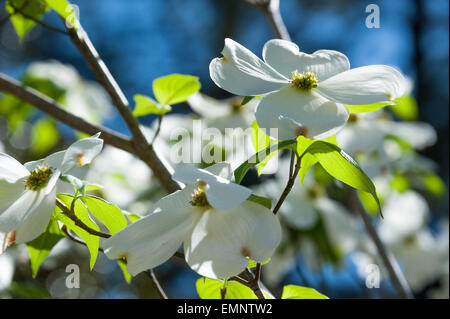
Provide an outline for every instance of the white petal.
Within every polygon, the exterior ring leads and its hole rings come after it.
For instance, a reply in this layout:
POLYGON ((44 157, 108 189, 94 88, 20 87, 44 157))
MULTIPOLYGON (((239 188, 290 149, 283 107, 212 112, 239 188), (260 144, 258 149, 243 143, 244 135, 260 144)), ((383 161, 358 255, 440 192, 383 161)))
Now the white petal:
POLYGON ((427 147, 431 146, 435 144, 437 139, 437 135, 435 129, 430 125, 426 123, 422 122, 391 122, 383 121, 384 127, 386 134, 394 135, 404 140, 416 149, 421 150, 427 147))
POLYGON ((183 190, 169 195, 165 197, 156 204, 154 213, 135 222, 103 242, 102 246, 107 256, 112 259, 127 257, 127 269, 133 276, 148 269, 154 268, 168 260, 180 246, 183 240, 192 229, 198 217, 195 210, 190 206, 186 209, 190 193, 183 190))
POLYGON ((172 177, 175 180, 187 184, 193 185, 199 180, 204 182, 209 185, 206 190, 206 196, 210 205, 219 210, 228 210, 237 206, 244 201, 251 195, 252 191, 249 189, 240 185, 230 182, 229 180, 211 173, 206 170, 201 169, 190 166, 186 166, 176 170, 172 177))
POLYGON ((5 179, 11 182, 15 182, 20 178, 27 176, 29 172, 24 166, 12 157, 4 153, 0 153, 0 179, 5 179))
POLYGON ((306 93, 291 87, 278 92, 272 93, 263 97, 257 108, 255 115, 257 121, 260 128, 266 129, 266 132, 271 133, 270 128, 278 128, 278 136, 271 136, 283 140, 296 138, 296 128, 301 127, 306 127, 310 138, 316 139, 325 138, 334 134, 344 126, 349 116, 348 110, 341 104, 335 103, 324 98, 317 94, 313 91, 306 93))
POLYGON ((219 162, 204 169, 214 175, 219 176, 225 179, 230 180, 232 179, 233 173, 231 166, 228 162, 219 162))
POLYGON ((0 215, 10 207, 17 199, 21 197, 21 196, 25 190, 25 186, 23 181, 24 180, 20 179, 15 182, 9 182, 8 180, 0 179, 0 215))
POLYGON ((277 217, 269 210, 257 204, 250 202, 245 202, 239 206, 229 211, 223 211, 211 210, 202 214, 201 218, 193 230, 191 236, 185 240, 184 248, 186 260, 192 269, 201 275, 211 278, 225 279, 238 274, 244 270, 248 264, 247 257, 260 262, 269 259, 280 242, 281 230, 277 217))
POLYGON ((61 164, 65 155, 66 151, 60 151, 50 155, 43 159, 38 160, 25 163, 24 166, 30 171, 31 171, 40 166, 44 165, 49 167, 55 170, 61 167, 61 164))
POLYGON ((212 60, 209 67, 210 71, 210 76, 217 86, 236 95, 245 96, 253 96, 263 94, 281 89, 289 84, 288 79, 284 77, 246 48, 231 39, 225 39, 225 45, 222 51, 223 58, 216 58, 212 60))
POLYGON ((267 42, 263 49, 263 57, 266 63, 270 65, 276 70, 290 79, 291 73, 296 70, 300 73, 305 72, 314 72, 319 81, 323 81, 332 76, 350 69, 350 64, 346 56, 338 51, 328 50, 319 50, 310 55, 299 51, 299 49, 297 45, 289 41, 275 39, 267 42))
POLYGON ((310 229, 315 226, 318 220, 318 214, 313 205, 313 201, 305 197, 300 197, 299 194, 290 194, 283 206, 281 207, 280 212, 283 217, 286 218, 287 222, 291 224, 295 227, 302 230, 306 230, 310 229))
POLYGON ((26 220, 29 215, 33 213, 34 209, 39 206, 45 196, 42 192, 25 191, 15 202, 4 211, 0 213, 0 232, 9 232, 17 229, 26 220))
POLYGON ((385 133, 381 131, 376 123, 376 120, 357 120, 356 122, 348 123, 337 135, 337 141, 341 148, 349 155, 354 156, 358 152, 364 152, 366 155, 380 148, 384 140, 385 133))
POLYGON ((51 216, 55 208, 56 193, 56 189, 54 187, 51 192, 43 198, 42 202, 37 206, 35 207, 33 211, 20 227, 16 231, 16 236, 15 241, 17 244, 24 243, 28 242, 36 238, 43 233, 45 229, 49 222, 51 216))
POLYGON ((321 94, 329 99, 338 103, 354 105, 365 104, 369 104, 379 102, 386 102, 391 103, 391 101, 406 94, 410 89, 410 82, 396 69, 392 67, 384 65, 370 65, 349 70, 338 74, 322 82, 319 82, 317 89, 321 94))
POLYGON ((229 114, 232 110, 231 105, 223 101, 215 99, 199 92, 197 92, 188 98, 187 102, 192 109, 194 111, 200 115, 204 118, 217 118, 225 116, 229 114))
POLYGON ((79 166, 83 166, 90 163, 101 151, 103 146, 103 140, 94 136, 89 138, 85 138, 75 142, 67 149, 61 166, 61 171, 63 174, 74 167, 79 166))

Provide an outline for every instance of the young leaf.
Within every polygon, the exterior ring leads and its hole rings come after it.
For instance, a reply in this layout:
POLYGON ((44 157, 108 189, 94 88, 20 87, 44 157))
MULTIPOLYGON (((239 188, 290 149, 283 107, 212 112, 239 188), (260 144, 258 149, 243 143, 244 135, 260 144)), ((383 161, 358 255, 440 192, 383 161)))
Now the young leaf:
POLYGON ((293 285, 288 285, 283 287, 283 291, 282 294, 281 299, 329 299, 328 297, 316 291, 315 289, 293 285))
POLYGON ((356 113, 364 113, 376 111, 389 105, 388 103, 381 102, 377 102, 377 103, 362 105, 345 105, 345 106, 351 114, 356 113))
MULTIPOLYGON (((89 250, 91 258, 90 259, 90 265, 91 271, 93 268, 98 255, 99 243, 99 237, 90 234, 86 231, 80 227, 76 226, 74 221, 58 211, 58 213, 54 216, 65 225, 66 225, 68 229, 76 233, 86 244, 89 250)), ((95 223, 90 220, 88 213, 87 207, 79 200, 77 200, 74 206, 74 210, 78 218, 86 225, 90 228, 94 230, 99 231, 99 227, 95 223)), ((60 194, 56 196, 69 208, 71 207, 72 201, 75 197, 68 195, 64 194, 60 194)))
POLYGON ((60 230, 57 220, 52 216, 49 223, 44 231, 40 236, 26 244, 27 248, 29 252, 32 271, 33 277, 36 277, 41 264, 50 253, 51 249, 66 235, 60 230))
POLYGON ((172 74, 167 76, 161 77, 153 81, 153 92, 156 98, 161 105, 171 105, 183 102, 187 100, 192 94, 200 90, 201 86, 200 82, 197 80, 200 78, 193 76, 189 75, 177 74, 172 74))
POLYGON ((398 98, 393 101, 395 104, 390 106, 389 109, 393 112, 401 119, 407 121, 412 121, 417 119, 418 117, 418 107, 417 103, 414 98, 410 95, 405 95, 405 96, 398 98))
POLYGON ((44 14, 48 11, 48 8, 45 1, 41 0, 36 0, 32 1, 26 0, 6 0, 6 10, 10 15, 10 19, 19 38, 23 40, 26 35, 35 25, 35 21, 24 16, 25 15, 34 18, 32 19, 40 20, 44 14), (17 11, 19 11, 23 12, 23 15, 17 11))
MULTIPOLYGON (((223 282, 203 277, 197 280, 196 284, 197 292, 201 299, 221 299, 221 290, 224 286, 223 282)), ((257 299, 256 295, 255 295, 251 289, 237 282, 231 281, 226 284, 226 292, 225 299, 257 299)))
POLYGON ((112 235, 118 232, 127 226, 127 220, 118 207, 100 198, 94 196, 88 195, 80 197, 81 201, 85 203, 88 208, 89 212, 101 221, 109 230, 112 235))
POLYGON ((271 146, 255 154, 242 164, 234 171, 235 181, 239 184, 245 176, 249 169, 260 163, 270 154, 276 151, 283 149, 290 148, 294 150, 296 149, 296 140, 286 140, 271 146))
POLYGON ((33 125, 31 137, 31 148, 32 152, 36 155, 40 155, 48 153, 59 141, 59 133, 54 121, 48 118, 42 118, 33 125))
POLYGON ((257 203, 269 209, 273 208, 272 207, 272 200, 269 198, 264 197, 260 196, 259 196, 252 194, 247 200, 257 203))
MULTIPOLYGON (((249 260, 249 263, 248 268, 255 268, 257 264, 257 262, 253 260, 249 260)), ((268 259, 261 263, 261 265, 268 264, 266 263, 270 262, 271 258, 268 259)))
POLYGON ((245 96, 242 101, 241 106, 243 106, 247 104, 249 102, 255 97, 253 96, 245 96))
POLYGON ((381 208, 374 184, 361 169, 357 163, 347 154, 337 146, 323 141, 316 141, 310 145, 306 151, 315 157, 322 166, 331 176, 354 188, 371 194, 377 202, 381 212, 381 208))
POLYGON ((78 24, 76 20, 76 18, 74 10, 70 3, 66 0, 45 0, 48 6, 58 13, 60 16, 68 22, 76 29, 78 24))
POLYGON ((132 275, 126 270, 127 265, 125 261, 121 259, 118 259, 117 261, 120 268, 121 269, 125 280, 128 284, 131 283, 132 277, 132 275))
POLYGON ((173 109, 168 105, 162 105, 158 103, 151 98, 143 95, 137 94, 135 96, 134 94, 134 99, 136 106, 132 114, 136 117, 143 116, 151 114, 156 114, 161 115, 171 111, 173 109))

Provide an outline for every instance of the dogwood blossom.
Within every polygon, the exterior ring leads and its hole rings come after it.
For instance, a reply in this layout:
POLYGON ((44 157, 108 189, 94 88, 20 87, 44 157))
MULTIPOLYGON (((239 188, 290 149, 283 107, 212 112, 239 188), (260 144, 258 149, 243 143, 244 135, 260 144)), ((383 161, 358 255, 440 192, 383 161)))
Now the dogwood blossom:
POLYGON ((12 157, 0 152, 0 233, 8 233, 15 231, 14 243, 22 243, 30 241, 39 236, 44 230, 54 209, 56 197, 56 185, 59 177, 74 168, 90 163, 95 156, 102 150, 103 140, 99 139, 98 134, 92 137, 83 139, 74 143, 66 150, 52 154, 41 160, 21 164, 12 157))
POLYGON ((252 193, 250 189, 230 182, 231 170, 229 163, 222 162, 204 169, 200 169, 187 166, 177 169, 172 178, 187 185, 185 188, 163 198, 151 209, 152 213, 130 225, 104 242, 102 247, 109 258, 126 258, 128 271, 133 275, 161 264, 170 258, 183 242, 186 261, 193 270, 203 276, 222 279, 237 275, 248 266, 248 258, 260 262, 268 260, 279 243, 281 235, 280 225, 275 215, 261 205, 246 200, 252 193))
POLYGON ((350 114, 344 104, 356 105, 383 102, 389 103, 394 99, 407 93, 410 89, 410 82, 395 68, 384 65, 373 65, 350 69, 350 64, 346 56, 340 52, 329 50, 319 50, 310 55, 299 51, 299 46, 289 41, 275 39, 268 41, 263 48, 263 61, 245 47, 230 39, 225 39, 225 46, 222 52, 223 58, 214 58, 210 64, 210 77, 220 87, 236 95, 247 96, 265 95, 259 104, 255 114, 258 125, 262 128, 278 128, 278 139, 291 139, 301 134, 316 139, 325 138, 334 134, 344 126, 350 114))

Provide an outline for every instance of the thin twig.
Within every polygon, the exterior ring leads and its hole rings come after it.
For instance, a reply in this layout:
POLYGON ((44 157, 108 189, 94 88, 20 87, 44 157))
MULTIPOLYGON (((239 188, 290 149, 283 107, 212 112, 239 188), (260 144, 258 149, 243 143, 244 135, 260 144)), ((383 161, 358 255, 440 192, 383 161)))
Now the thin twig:
POLYGON ((85 224, 77 217, 75 213, 65 206, 65 204, 58 199, 56 199, 56 204, 62 211, 61 213, 68 217, 69 218, 73 221, 74 221, 75 225, 81 228, 90 234, 96 236, 100 237, 107 238, 111 237, 111 235, 100 232, 90 228, 90 227, 85 224))
POLYGON ((158 118, 157 128, 152 139, 151 144, 153 145, 156 139, 159 134, 161 129, 162 119, 163 119, 163 115, 159 115, 158 118))
POLYGON ((153 270, 154 269, 149 269, 147 272, 149 276, 153 282, 159 294, 162 299, 168 299, 168 298, 162 287, 157 278, 153 270))
POLYGON ((280 4, 280 0, 242 0, 245 2, 258 7, 261 8, 269 21, 273 30, 276 35, 276 37, 285 40, 291 41, 291 39, 287 29, 280 13, 280 9, 279 8, 280 4))
POLYGON ((371 238, 374 243, 381 258, 388 272, 393 285, 401 298, 405 299, 409 299, 413 298, 413 295, 405 277, 397 261, 394 256, 390 253, 381 240, 376 230, 372 224, 371 220, 358 198, 355 190, 351 189, 350 192, 350 200, 355 210, 359 215, 363 221, 368 234, 371 238))
MULTIPOLYGON (((296 162, 294 170, 292 174, 289 178, 286 186, 277 203, 273 210, 273 214, 277 214, 282 205, 290 192, 295 182, 295 180, 299 172, 301 165, 301 160, 302 159, 297 156, 293 157, 294 158, 296 158, 296 162)), ((292 157, 291 160, 292 161, 292 157)))

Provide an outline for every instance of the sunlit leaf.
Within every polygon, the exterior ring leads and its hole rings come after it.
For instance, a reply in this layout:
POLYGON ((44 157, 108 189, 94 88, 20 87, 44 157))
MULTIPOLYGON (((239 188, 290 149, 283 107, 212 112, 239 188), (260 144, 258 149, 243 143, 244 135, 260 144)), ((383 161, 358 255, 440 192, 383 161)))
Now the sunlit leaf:
POLYGON ((137 94, 135 95, 134 96, 134 100, 136 105, 133 114, 136 117, 143 116, 151 114, 156 114, 161 115, 171 111, 173 109, 168 105, 162 105, 155 101, 151 98, 143 95, 137 94))
POLYGON ((304 287, 293 285, 288 285, 283 287, 283 290, 281 299, 329 299, 328 297, 318 292, 314 289, 312 288, 304 287))
POLYGON ((60 230, 57 220, 52 216, 49 223, 44 231, 40 236, 26 244, 27 248, 29 252, 32 271, 33 277, 36 277, 41 264, 50 253, 51 249, 66 235, 60 230))
POLYGON ((47 153, 58 143, 59 137, 59 133, 54 121, 48 118, 42 118, 36 122, 33 126, 31 136, 31 151, 36 155, 42 155, 47 153))
POLYGON ((366 192, 372 195, 377 202, 381 212, 381 208, 374 184, 361 169, 357 163, 347 154, 337 146, 323 141, 316 141, 310 145, 305 152, 307 152, 316 158, 321 165, 330 175, 344 183, 358 190, 366 192))
POLYGON ((31 19, 26 17, 27 16, 37 20, 40 20, 45 13, 47 12, 48 8, 44 0, 35 0, 31 1, 25 0, 6 0, 6 10, 10 15, 10 19, 19 38, 23 40, 26 35, 37 23, 31 19), (23 11, 23 14, 19 13, 23 11))
POLYGON ((446 190, 446 186, 444 182, 439 176, 432 174, 428 174, 423 177, 423 183, 426 190, 432 194, 438 197, 440 197, 444 195, 446 190))
POLYGON ((393 101, 395 104, 390 106, 389 109, 396 114, 399 118, 403 120, 410 121, 417 120, 419 111, 418 110, 418 106, 416 101, 413 96, 409 95, 407 95, 402 97, 398 98, 393 101))
POLYGON ((348 110, 350 114, 357 113, 364 113, 376 111, 389 105, 388 103, 383 102, 379 102, 377 103, 362 105, 345 105, 345 106, 348 110))
POLYGON ((123 274, 124 278, 129 285, 130 282, 131 284, 132 276, 127 270, 127 265, 125 261, 121 259, 118 259, 117 261, 120 268, 123 274))
POLYGON ((286 140, 271 146, 255 154, 242 164, 234 171, 235 181, 239 184, 245 176, 249 169, 260 163, 270 154, 276 151, 283 149, 290 148, 295 151, 296 147, 296 140, 286 140))
MULTIPOLYGON (((54 216, 65 225, 66 225, 68 229, 76 233, 86 244, 89 250, 90 254, 90 269, 93 269, 96 260, 98 255, 99 243, 99 236, 92 235, 85 230, 76 225, 74 221, 61 213, 58 213, 54 216)), ((94 222, 90 220, 87 208, 80 200, 77 200, 74 206, 74 210, 78 218, 86 225, 90 228, 96 231, 99 231, 99 228, 94 222)), ((73 196, 68 195, 64 194, 60 194, 56 196, 69 208, 72 204, 73 196)))
POLYGON ((269 198, 264 197, 252 194, 247 200, 257 203, 269 209, 271 209, 272 205, 272 200, 269 198))
POLYGON ((200 78, 193 76, 189 75, 177 74, 173 74, 161 77, 153 81, 153 92, 158 102, 162 105, 171 105, 179 103, 184 102, 194 93, 200 90, 201 86, 200 82, 197 80, 200 78))
POLYGON ((89 212, 101 221, 109 230, 112 235, 118 232, 127 226, 127 221, 121 210, 116 206, 108 202, 101 198, 90 195, 80 196, 81 201, 85 203, 88 208, 89 212))
MULTIPOLYGON (((197 292, 201 299, 221 299, 221 290, 224 286, 224 282, 203 277, 197 280, 196 284, 197 292)), ((258 299, 251 289, 237 282, 231 281, 226 284, 226 292, 225 299, 258 299)))

